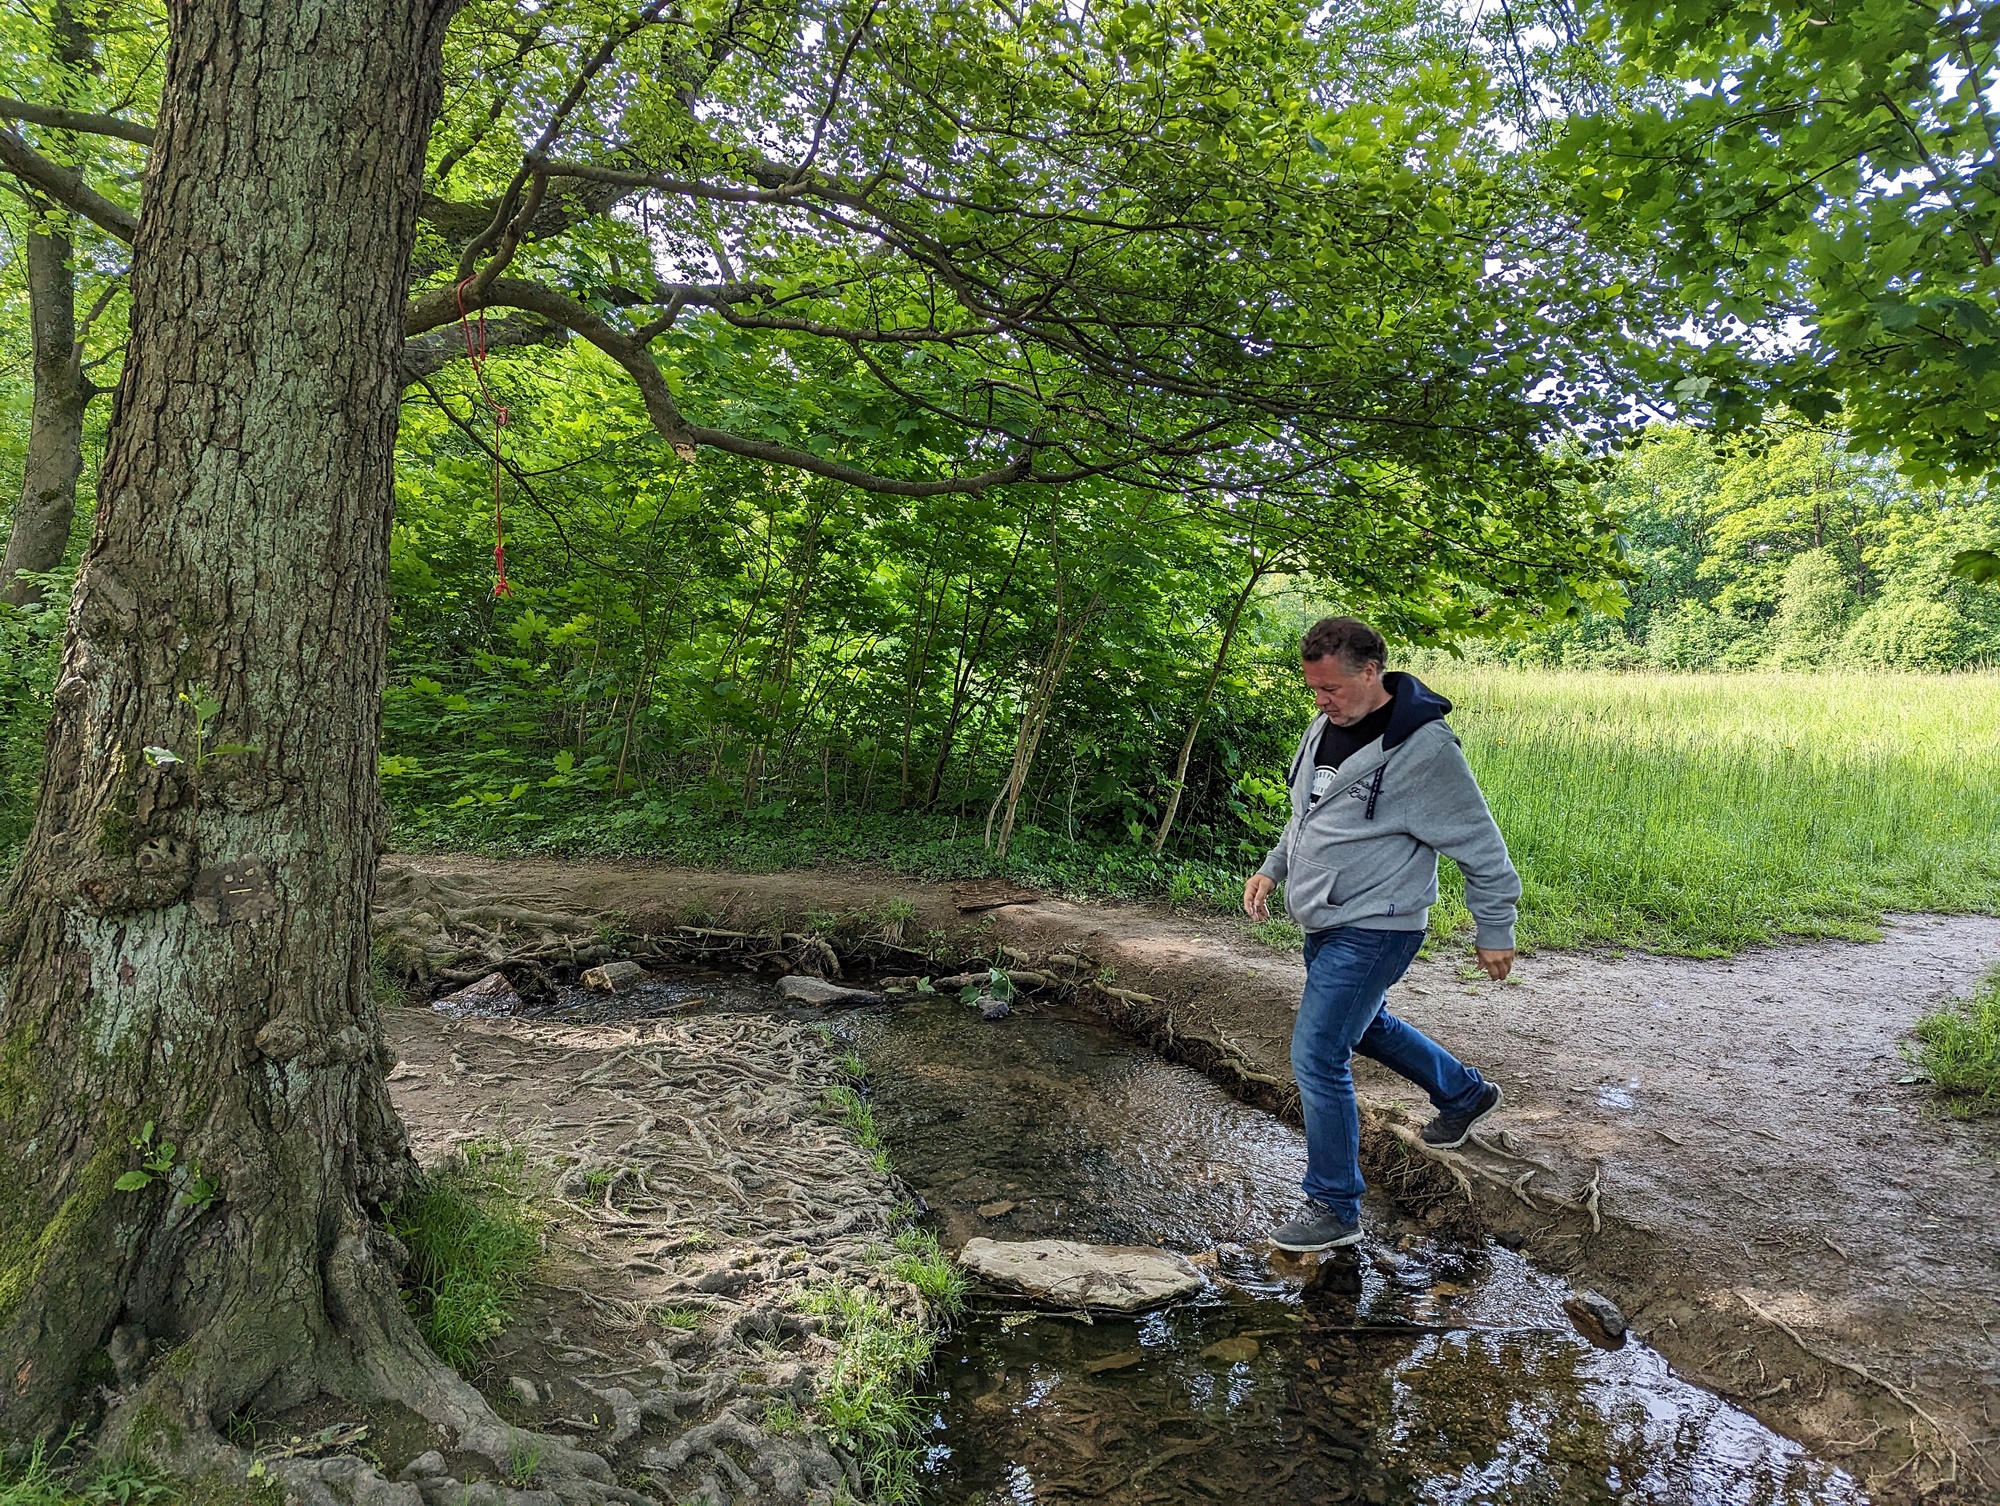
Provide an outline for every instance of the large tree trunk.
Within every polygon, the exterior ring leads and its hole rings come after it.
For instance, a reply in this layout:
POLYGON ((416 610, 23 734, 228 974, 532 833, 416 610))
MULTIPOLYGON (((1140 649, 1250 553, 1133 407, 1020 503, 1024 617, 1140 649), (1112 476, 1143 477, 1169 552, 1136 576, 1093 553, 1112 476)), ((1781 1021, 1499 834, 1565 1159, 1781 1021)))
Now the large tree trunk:
POLYGON ((247 1409, 270 1412, 319 1394, 390 1397, 477 1429, 492 1414, 424 1352, 397 1300, 392 1242, 370 1216, 412 1166, 384 1087, 381 1037, 368 983, 367 908, 380 821, 376 769, 402 312, 428 131, 439 101, 441 37, 455 0, 179 1, 170 7, 171 51, 132 275, 132 339, 117 395, 95 524, 72 606, 36 823, 0 916, 0 1438, 50 1438, 90 1413, 100 1384, 118 1372, 107 1431, 157 1452, 247 1409), (171 1141, 171 1165, 128 1191, 149 1125, 156 1166, 171 1141))
POLYGON ((31 229, 26 239, 33 378, 33 402, 22 492, 0 567, 0 602, 21 606, 41 602, 42 588, 21 573, 42 574, 57 568, 66 552, 75 509, 85 411, 95 389, 82 372, 75 325, 75 279, 68 236, 31 229))

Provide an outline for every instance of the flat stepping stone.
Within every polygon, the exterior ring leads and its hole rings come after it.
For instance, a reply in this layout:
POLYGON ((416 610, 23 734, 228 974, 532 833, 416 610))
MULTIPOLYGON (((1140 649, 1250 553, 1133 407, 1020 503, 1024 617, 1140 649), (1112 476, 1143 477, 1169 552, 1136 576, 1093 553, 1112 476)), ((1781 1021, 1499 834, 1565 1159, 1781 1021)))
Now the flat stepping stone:
POLYGON ((1159 1248, 1097 1245, 1059 1239, 1002 1242, 978 1237, 966 1243, 958 1257, 963 1268, 984 1280, 1033 1298, 1067 1306, 1131 1312, 1158 1306, 1199 1293, 1204 1284, 1201 1274, 1185 1257, 1159 1248))
POLYGON ((790 975, 779 980, 779 989, 783 996, 794 1001, 815 1006, 877 1004, 887 1002, 885 994, 841 985, 808 975, 790 975))

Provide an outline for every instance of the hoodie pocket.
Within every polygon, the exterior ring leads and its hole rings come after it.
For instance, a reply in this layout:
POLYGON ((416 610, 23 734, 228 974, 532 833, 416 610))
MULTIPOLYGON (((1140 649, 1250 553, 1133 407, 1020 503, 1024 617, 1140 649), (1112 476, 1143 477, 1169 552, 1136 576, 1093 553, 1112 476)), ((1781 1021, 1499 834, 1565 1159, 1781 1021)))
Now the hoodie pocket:
POLYGON ((1328 866, 1311 862, 1294 862, 1288 873, 1285 888, 1285 909, 1295 923, 1307 930, 1324 929, 1337 905, 1335 897, 1341 871, 1328 866))

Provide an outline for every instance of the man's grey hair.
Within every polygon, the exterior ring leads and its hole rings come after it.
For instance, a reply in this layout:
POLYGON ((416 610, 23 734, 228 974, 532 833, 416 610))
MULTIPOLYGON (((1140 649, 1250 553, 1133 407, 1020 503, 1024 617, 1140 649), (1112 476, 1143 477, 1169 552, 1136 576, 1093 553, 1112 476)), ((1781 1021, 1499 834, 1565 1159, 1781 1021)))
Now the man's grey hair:
POLYGON ((1314 623, 1302 636, 1300 654, 1303 662, 1315 662, 1330 655, 1338 657, 1344 669, 1351 673, 1359 673, 1371 661, 1379 667, 1386 667, 1386 643, 1381 634, 1364 622, 1351 617, 1331 616, 1314 623))

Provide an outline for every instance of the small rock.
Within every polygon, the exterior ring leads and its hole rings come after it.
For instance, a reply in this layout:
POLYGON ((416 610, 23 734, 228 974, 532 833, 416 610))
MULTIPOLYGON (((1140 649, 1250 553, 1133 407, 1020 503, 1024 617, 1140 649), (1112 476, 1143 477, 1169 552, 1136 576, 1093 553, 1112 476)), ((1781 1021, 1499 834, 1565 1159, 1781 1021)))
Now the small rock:
POLYGON ((1229 1364, 1246 1363, 1255 1359, 1260 1351, 1260 1345, 1256 1339, 1247 1337, 1232 1337, 1209 1345, 1201 1351, 1202 1358, 1229 1364))
POLYGON ((1269 1258, 1270 1270, 1282 1280, 1298 1281, 1306 1293, 1331 1292, 1338 1294, 1356 1294, 1360 1291, 1359 1262, 1352 1250, 1312 1253, 1290 1253, 1273 1249, 1269 1258))
POLYGON ((1002 1242, 976 1237, 960 1251, 960 1263, 976 1277, 1058 1304, 1130 1312, 1166 1304, 1202 1290, 1203 1277, 1185 1258, 1165 1250, 1145 1247, 1101 1246, 1060 1239, 1002 1242))
POLYGON ((779 980, 780 991, 787 998, 813 1006, 878 1004, 886 1002, 886 996, 880 993, 848 987, 806 975, 789 975, 779 980))
POLYGON ((1013 1201, 1001 1200, 979 1205, 976 1211, 983 1218, 991 1219, 1000 1217, 1012 1212, 1018 1204, 1013 1201))
POLYGON ((448 1473, 448 1466, 443 1454, 435 1450, 422 1453, 410 1460, 400 1472, 399 1478, 407 1480, 441 1477, 448 1473))
POLYGON ((1614 1350, 1622 1347, 1626 1341, 1628 1326, 1622 1311, 1609 1299, 1594 1291, 1586 1289, 1576 1293, 1564 1301, 1564 1310, 1580 1334, 1597 1347, 1614 1350))
POLYGON ((644 970, 637 964, 628 960, 621 960, 602 964, 582 972, 580 982, 586 988, 616 994, 628 992, 644 980, 644 970))
POLYGON ((433 1002, 434 1009, 456 1014, 518 1013, 522 1006, 522 999, 504 975, 497 971, 433 1002))
POLYGON ((1084 1371, 1091 1374, 1100 1374, 1129 1368, 1144 1362, 1145 1356, 1143 1352, 1135 1349, 1097 1358, 1084 1362, 1083 1367, 1084 1371))
POLYGON ((1518 1251, 1525 1245, 1525 1239, 1521 1234, 1512 1230, 1499 1230, 1492 1235, 1495 1243, 1505 1249, 1512 1251, 1518 1251))
POLYGON ((508 1378, 507 1384, 516 1397, 529 1406, 539 1405, 541 1399, 539 1391, 535 1383, 526 1377, 515 1375, 508 1378))
POLYGON ((697 1280, 694 1285, 695 1291, 713 1295, 734 1296, 757 1284, 757 1278, 745 1271, 724 1269, 710 1272, 697 1280))
POLYGON ((977 1002, 982 1019, 991 1022, 1006 1018, 1011 1012, 1011 1006, 1007 1000, 989 996, 982 996, 977 1002))

